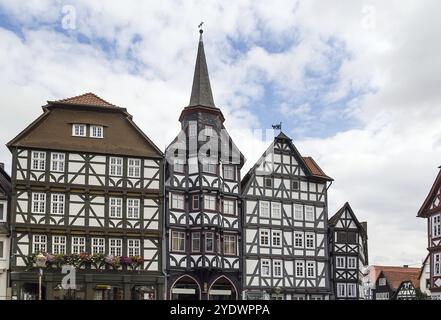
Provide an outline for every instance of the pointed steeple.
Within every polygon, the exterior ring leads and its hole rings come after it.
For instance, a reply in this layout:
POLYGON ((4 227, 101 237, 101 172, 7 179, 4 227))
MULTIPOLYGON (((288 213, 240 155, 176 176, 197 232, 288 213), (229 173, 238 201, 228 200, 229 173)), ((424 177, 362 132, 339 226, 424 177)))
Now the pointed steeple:
POLYGON ((199 41, 193 81, 191 96, 190 100, 189 107, 196 106, 200 106, 216 108, 214 103, 209 77, 205 54, 204 50, 204 46, 202 36, 203 30, 199 29, 200 35, 199 41))

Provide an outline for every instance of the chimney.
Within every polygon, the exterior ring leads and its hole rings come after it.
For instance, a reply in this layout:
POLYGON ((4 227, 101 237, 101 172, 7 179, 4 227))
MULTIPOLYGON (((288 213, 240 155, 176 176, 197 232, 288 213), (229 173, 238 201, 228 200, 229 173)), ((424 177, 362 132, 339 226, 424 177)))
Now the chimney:
POLYGON ((5 167, 4 163, 0 162, 0 168, 4 170, 5 168, 5 167))
POLYGON ((364 229, 367 235, 367 230, 368 232, 367 227, 367 222, 365 221, 363 222, 361 222, 361 224, 364 229))
POLYGON ((408 268, 410 266, 408 265, 403 265, 403 268, 408 268))

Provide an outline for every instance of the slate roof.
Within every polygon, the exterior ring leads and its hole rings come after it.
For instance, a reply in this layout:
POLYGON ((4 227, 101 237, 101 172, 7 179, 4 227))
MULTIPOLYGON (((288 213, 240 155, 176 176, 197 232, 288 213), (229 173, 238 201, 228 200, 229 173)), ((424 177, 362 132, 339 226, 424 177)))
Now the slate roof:
POLYGON ((214 102, 210 82, 204 49, 204 46, 202 38, 202 31, 201 29, 195 68, 192 89, 189 107, 196 106, 203 106, 212 108, 216 108, 214 102))

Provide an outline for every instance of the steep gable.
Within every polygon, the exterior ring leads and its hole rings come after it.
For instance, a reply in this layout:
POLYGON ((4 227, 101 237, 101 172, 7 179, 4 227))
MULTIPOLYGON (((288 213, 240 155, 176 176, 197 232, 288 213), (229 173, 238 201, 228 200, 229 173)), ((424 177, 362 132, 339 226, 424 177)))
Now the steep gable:
POLYGON ((431 212, 438 210, 441 210, 441 170, 440 170, 427 196, 418 212, 417 216, 420 217, 425 217, 429 216, 431 212))

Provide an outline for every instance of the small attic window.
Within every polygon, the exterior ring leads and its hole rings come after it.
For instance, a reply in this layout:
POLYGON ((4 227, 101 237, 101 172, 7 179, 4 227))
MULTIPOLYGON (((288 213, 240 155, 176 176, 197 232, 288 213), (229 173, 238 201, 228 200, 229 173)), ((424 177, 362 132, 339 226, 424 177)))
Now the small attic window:
POLYGON ((72 127, 72 136, 83 137, 87 136, 86 135, 86 125, 84 124, 73 124, 72 127))
POLYGON ((103 138, 104 130, 103 131, 103 126, 91 125, 90 130, 90 137, 95 138, 103 138))

